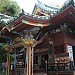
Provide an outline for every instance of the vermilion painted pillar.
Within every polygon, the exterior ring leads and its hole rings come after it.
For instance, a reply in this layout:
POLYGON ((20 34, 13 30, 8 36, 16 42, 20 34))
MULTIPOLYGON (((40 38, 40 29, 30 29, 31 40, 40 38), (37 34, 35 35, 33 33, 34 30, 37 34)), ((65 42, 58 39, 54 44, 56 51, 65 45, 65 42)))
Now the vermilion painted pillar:
POLYGON ((31 47, 29 47, 29 75, 31 75, 31 47))
POLYGON ((64 52, 67 53, 68 53, 67 50, 67 43, 65 41, 64 46, 64 52))
POLYGON ((33 46, 32 49, 32 75, 33 75, 33 55, 34 57, 33 53, 34 55, 33 50, 33 46))
POLYGON ((27 47, 28 55, 27 66, 27 74, 25 75, 31 75, 31 46, 29 46, 27 47))
POLYGON ((67 53, 67 43, 66 34, 64 34, 64 52, 67 53))

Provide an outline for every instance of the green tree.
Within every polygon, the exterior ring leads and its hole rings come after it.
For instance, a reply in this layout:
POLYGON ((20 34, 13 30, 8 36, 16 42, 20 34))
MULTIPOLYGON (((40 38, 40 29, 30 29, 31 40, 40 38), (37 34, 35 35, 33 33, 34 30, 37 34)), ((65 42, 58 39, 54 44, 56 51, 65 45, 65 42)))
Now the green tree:
POLYGON ((6 62, 7 57, 6 59, 7 56, 7 53, 3 46, 5 45, 2 43, 0 45, 0 63, 5 62, 6 62))
MULTIPOLYGON (((4 43, 0 43, 0 63, 8 61, 7 60, 7 52, 5 48, 6 45, 8 45, 4 43)), ((12 54, 10 54, 10 60, 11 62, 14 58, 12 54)))
POLYGON ((18 6, 17 2, 10 0, 0 0, 0 13, 5 14, 11 16, 17 16, 21 10, 19 4, 18 6))

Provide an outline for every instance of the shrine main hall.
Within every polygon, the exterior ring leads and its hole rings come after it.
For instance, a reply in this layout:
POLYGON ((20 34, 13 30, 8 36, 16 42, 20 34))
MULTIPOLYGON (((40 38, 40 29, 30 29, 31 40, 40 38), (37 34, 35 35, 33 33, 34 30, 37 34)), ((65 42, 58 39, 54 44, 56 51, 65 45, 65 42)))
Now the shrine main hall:
MULTIPOLYGON (((10 45, 6 46, 7 56, 6 71, 6 75, 75 75, 75 39, 75 4, 73 0, 66 1, 61 8, 57 7, 58 6, 53 6, 47 5, 43 3, 38 0, 38 1, 35 5, 32 14, 27 13, 22 10, 22 11, 17 17, 11 18, 10 18, 8 22, 4 22, 4 20, 1 20, 0 23, 0 43, 10 43, 8 44, 10 45), (13 55, 14 60, 10 61, 10 55, 13 55)), ((2 15, 5 16, 4 19, 6 16, 6 15, 2 15)))

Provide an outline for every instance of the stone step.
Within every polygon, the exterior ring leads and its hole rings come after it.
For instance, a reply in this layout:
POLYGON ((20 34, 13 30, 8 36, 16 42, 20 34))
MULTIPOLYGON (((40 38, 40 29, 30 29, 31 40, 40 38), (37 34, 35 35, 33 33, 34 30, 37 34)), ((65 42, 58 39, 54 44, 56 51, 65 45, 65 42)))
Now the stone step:
POLYGON ((33 75, 47 75, 47 73, 36 73, 33 75))

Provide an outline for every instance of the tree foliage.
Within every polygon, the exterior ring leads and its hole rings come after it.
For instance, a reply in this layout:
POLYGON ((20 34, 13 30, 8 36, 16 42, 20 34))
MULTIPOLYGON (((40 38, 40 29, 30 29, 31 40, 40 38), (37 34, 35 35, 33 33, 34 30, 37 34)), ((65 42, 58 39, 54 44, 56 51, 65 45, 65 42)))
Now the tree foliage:
POLYGON ((3 46, 4 46, 4 44, 0 44, 0 63, 5 62, 6 62, 7 57, 6 59, 7 56, 7 53, 3 46))
POLYGON ((10 0, 0 0, 0 13, 5 14, 11 16, 17 16, 18 15, 20 11, 20 7, 17 3, 17 2, 10 0))
MULTIPOLYGON (((6 52, 5 46, 8 45, 4 43, 0 43, 0 63, 8 61, 7 60, 7 50, 6 52)), ((14 59, 12 54, 10 54, 10 61, 12 61, 14 59)))

